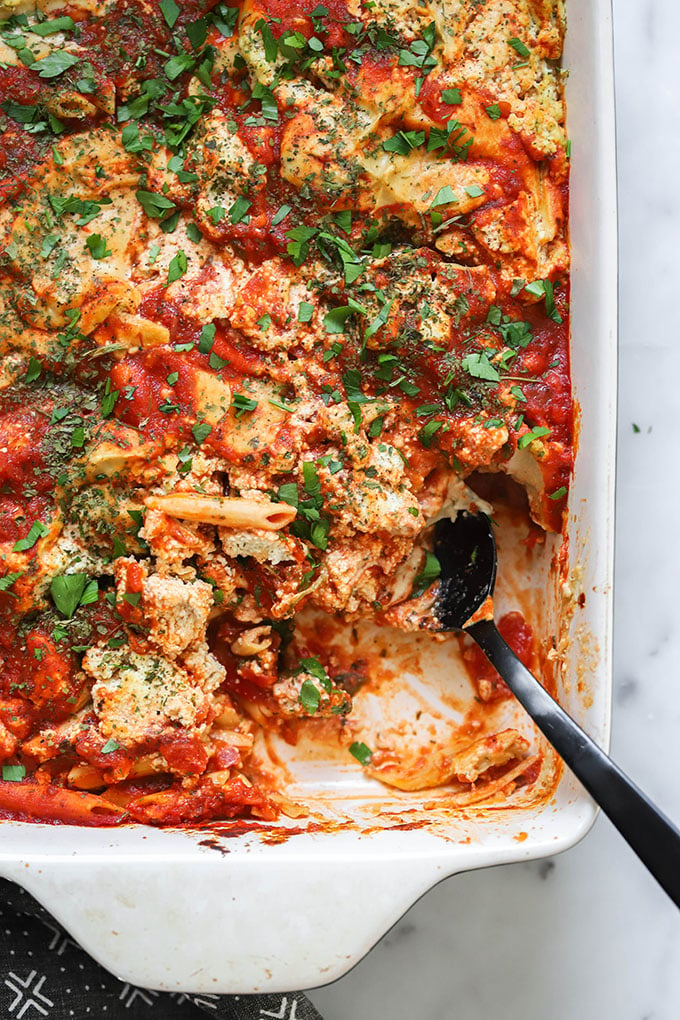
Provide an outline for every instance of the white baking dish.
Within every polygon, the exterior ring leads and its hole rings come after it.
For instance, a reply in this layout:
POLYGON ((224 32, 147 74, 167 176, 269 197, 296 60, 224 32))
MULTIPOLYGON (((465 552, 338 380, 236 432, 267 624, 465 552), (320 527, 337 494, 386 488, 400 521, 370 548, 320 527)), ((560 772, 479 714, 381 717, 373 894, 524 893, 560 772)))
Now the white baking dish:
MULTIPOLYGON (((94 957, 124 980, 161 989, 200 992, 247 992, 309 987, 335 979, 353 965, 419 896, 444 877, 473 868, 545 856, 566 849, 586 833, 594 818, 595 807, 569 773, 563 776, 554 797, 536 806, 450 811, 440 796, 421 797, 419 809, 409 814, 409 801, 359 777, 357 768, 326 770, 317 762, 296 772, 296 781, 312 796, 322 793, 338 821, 334 831, 300 832, 277 844, 254 833, 213 839, 205 832, 192 833, 133 827, 118 831, 4 822, 1 826, 0 874, 16 881, 32 892, 94 957), (429 812, 431 824, 408 827, 409 822, 429 812)), ((571 189, 573 378, 582 416, 569 529, 570 566, 585 595, 585 605, 575 610, 562 701, 599 742, 607 742, 610 688, 616 357, 616 199, 611 0, 568 0, 569 24, 565 62, 570 71, 567 95, 573 162, 571 189)), ((431 682, 447 683, 445 655, 439 654, 441 676, 431 682)))

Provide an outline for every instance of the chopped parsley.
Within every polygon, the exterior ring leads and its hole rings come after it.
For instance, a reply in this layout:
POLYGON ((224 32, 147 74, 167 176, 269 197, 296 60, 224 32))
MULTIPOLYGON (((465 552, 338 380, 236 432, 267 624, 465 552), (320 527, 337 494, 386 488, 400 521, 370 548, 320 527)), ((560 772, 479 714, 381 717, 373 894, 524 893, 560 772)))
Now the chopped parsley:
POLYGON ((350 754, 363 766, 370 764, 373 754, 369 747, 364 742, 353 742, 349 748, 350 754))
POLYGON ((99 593, 98 583, 96 579, 90 579, 88 575, 83 573, 76 573, 56 576, 52 580, 50 587, 50 593, 55 606, 60 613, 68 619, 72 618, 78 607, 97 602, 99 593))
POLYGON ((142 206, 146 214, 152 218, 161 218, 165 216, 170 212, 175 210, 175 203, 164 196, 147 190, 140 189, 136 191, 136 197, 142 206))
POLYGON ((508 43, 521 57, 526 58, 530 56, 530 51, 526 44, 516 37, 508 39, 508 43))
POLYGON ((254 411, 258 405, 258 401, 248 397, 241 393, 234 393, 232 399, 231 407, 235 410, 236 417, 238 418, 242 417, 245 413, 254 411))
POLYGON ((167 286, 180 279, 187 272, 188 264, 187 257, 184 251, 180 249, 173 257, 168 267, 167 286))
POLYGON ((229 220, 233 226, 243 221, 248 222, 247 214, 252 204, 250 201, 243 196, 238 196, 232 205, 229 210, 229 220))
POLYGON ((106 239, 99 234, 95 233, 87 237, 86 241, 86 245, 90 253, 95 260, 101 260, 113 254, 108 248, 106 239))
POLYGON ((9 572, 0 579, 0 592, 4 592, 16 598, 13 592, 8 591, 18 579, 23 576, 23 571, 9 572))
POLYGON ((73 31, 75 27, 73 19, 69 16, 64 16, 31 25, 30 30, 33 34, 36 34, 42 37, 46 37, 60 32, 73 31))
POLYGON ((298 314, 297 317, 299 322, 304 323, 309 323, 312 319, 314 310, 314 306, 310 303, 301 300, 298 310, 298 314))
POLYGON ((60 75, 80 62, 79 57, 65 50, 55 50, 44 58, 31 65, 32 69, 37 70, 40 78, 49 79, 56 77, 60 75))
POLYGON ((35 521, 32 525, 26 537, 15 542, 12 551, 17 552, 25 551, 31 549, 41 537, 45 536, 49 532, 49 528, 39 521, 35 521))
POLYGON ((550 429, 544 426, 537 426, 520 436, 517 444, 519 449, 523 449, 531 444, 535 440, 550 435, 550 429))
POLYGON ((547 279, 539 279, 527 284, 525 288, 526 293, 538 298, 543 297, 544 299, 545 310, 548 317, 558 324, 562 323, 562 318, 555 306, 553 283, 547 279))
POLYGON ((180 8, 174 0, 159 0, 159 7, 167 25, 170 29, 174 28, 180 13, 180 8))
POLYGON ((426 555, 425 562, 422 569, 414 580, 410 598, 419 598, 441 574, 441 566, 435 554, 426 550, 426 555))

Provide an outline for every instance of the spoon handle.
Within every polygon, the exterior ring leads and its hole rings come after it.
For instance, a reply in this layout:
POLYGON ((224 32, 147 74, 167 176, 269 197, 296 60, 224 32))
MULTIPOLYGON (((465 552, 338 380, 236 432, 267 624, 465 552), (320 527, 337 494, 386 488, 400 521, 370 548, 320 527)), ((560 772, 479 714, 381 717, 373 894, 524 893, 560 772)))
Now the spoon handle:
POLYGON ((465 631, 474 639, 536 724, 676 905, 680 907, 680 832, 557 703, 522 663, 505 641, 492 621, 483 620, 466 627, 465 631))

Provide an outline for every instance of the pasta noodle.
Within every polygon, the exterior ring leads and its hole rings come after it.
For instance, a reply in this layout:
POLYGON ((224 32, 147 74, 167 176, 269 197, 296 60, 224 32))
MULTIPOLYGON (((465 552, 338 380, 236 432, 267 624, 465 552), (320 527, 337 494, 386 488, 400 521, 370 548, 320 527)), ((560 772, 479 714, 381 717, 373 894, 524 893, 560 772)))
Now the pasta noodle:
MULTIPOLYGON (((562 529, 573 460, 573 412, 569 375, 568 144, 559 64, 564 30, 563 0, 288 3, 284 0, 188 0, 176 3, 51 2, 0 2, 0 651, 0 815, 85 824, 201 824, 215 818, 298 816, 306 809, 279 790, 263 764, 261 731, 279 732, 292 747, 301 731, 404 795, 441 785, 462 805, 532 782, 537 758, 517 730, 499 727, 491 704, 506 695, 499 678, 463 646, 480 718, 438 746, 409 719, 370 735, 355 710, 360 690, 372 690, 371 659, 335 649, 328 636, 339 621, 427 631, 440 570, 432 549, 432 523, 463 508, 491 510, 505 498, 525 520, 529 546, 562 529)), ((528 623, 512 614, 501 624, 530 665, 539 654, 528 623)))
POLYGON ((159 510, 169 515, 196 522, 229 528, 244 529, 259 529, 275 531, 287 526, 296 516, 295 508, 280 504, 261 502, 240 497, 236 498, 208 496, 196 493, 169 493, 163 495, 146 497, 145 504, 150 509, 159 510))

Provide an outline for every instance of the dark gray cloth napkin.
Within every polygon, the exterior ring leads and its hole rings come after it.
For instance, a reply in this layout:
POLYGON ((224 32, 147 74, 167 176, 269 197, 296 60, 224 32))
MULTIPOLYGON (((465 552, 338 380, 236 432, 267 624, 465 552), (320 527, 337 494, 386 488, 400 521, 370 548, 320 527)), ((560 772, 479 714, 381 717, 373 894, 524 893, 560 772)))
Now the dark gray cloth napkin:
POLYGON ((14 883, 0 879, 0 1016, 5 1020, 37 1020, 42 1017, 52 1020, 104 1020, 108 1017, 123 1020, 197 1020, 202 1015, 229 1020, 322 1020, 321 1016, 302 992, 290 992, 285 994, 232 996, 211 994, 192 994, 158 992, 123 983, 98 965, 64 930, 35 899, 14 883))

